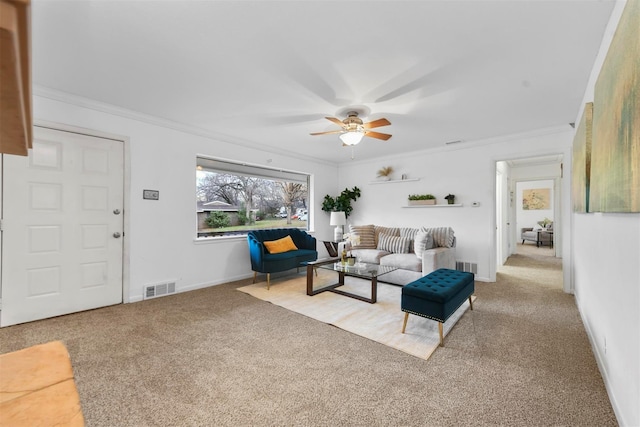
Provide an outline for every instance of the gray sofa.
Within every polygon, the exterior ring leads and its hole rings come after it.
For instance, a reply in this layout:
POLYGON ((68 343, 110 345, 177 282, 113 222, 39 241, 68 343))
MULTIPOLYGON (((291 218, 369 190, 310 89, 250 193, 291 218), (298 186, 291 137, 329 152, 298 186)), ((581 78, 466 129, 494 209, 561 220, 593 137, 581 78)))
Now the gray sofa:
POLYGON ((400 285, 405 285, 440 268, 455 269, 455 252, 456 240, 453 230, 449 227, 425 228, 399 228, 374 225, 353 226, 349 227, 351 233, 359 236, 360 244, 352 247, 348 241, 346 247, 358 262, 363 262, 398 267, 398 269, 379 277, 379 281, 400 285))

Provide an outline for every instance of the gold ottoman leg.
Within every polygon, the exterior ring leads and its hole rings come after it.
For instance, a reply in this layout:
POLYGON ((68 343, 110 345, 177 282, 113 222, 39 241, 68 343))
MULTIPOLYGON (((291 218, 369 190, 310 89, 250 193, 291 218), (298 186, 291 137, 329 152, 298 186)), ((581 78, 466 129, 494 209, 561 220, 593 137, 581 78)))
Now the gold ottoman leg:
POLYGON ((442 347, 444 346, 443 333, 443 323, 439 322, 438 321, 439 334, 440 344, 438 344, 442 347))
POLYGON ((256 282, 257 275, 257 271, 254 271, 253 284, 257 283, 256 282))
POLYGON ((269 290, 270 286, 270 273, 267 273, 267 290, 269 290))
POLYGON ((406 327, 409 314, 408 312, 405 312, 404 320, 403 323, 402 332, 404 335, 406 327))

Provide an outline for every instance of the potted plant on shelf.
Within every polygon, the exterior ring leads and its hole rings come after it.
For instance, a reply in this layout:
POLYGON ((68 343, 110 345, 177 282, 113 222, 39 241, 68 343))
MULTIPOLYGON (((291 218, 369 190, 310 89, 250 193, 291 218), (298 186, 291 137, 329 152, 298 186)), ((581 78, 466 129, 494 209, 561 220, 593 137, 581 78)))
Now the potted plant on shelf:
POLYGON ((385 166, 387 167, 383 167, 377 171, 377 177, 382 180, 387 181, 391 179, 391 175, 393 171, 393 167, 389 166, 385 166))
POLYGON ((410 206, 417 205, 435 205, 436 203, 436 197, 431 194, 423 194, 419 195, 410 195, 408 196, 409 204, 410 206))
POLYGON ((455 202, 455 195, 453 194, 448 194, 445 198, 448 202, 448 204, 454 204, 455 202))

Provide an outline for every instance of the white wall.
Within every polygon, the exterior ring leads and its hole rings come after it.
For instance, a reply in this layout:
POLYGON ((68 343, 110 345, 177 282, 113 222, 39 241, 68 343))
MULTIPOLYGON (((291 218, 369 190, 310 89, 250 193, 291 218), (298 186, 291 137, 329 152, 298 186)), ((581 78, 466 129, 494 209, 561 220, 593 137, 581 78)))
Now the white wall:
MULTIPOLYGON (((573 275, 576 300, 615 411, 620 424, 624 426, 640 426, 640 214, 597 214, 572 214, 573 275)), ((594 85, 626 1, 618 1, 614 10, 588 84, 582 104, 594 101, 594 85)), ((575 118, 577 123, 582 114, 582 107, 575 118)))
MULTIPOLYGON (((315 237, 326 238, 332 237, 332 231, 320 208, 323 195, 337 188, 336 167, 324 164, 243 147, 186 131, 164 126, 156 119, 134 116, 110 107, 84 101, 85 107, 36 95, 33 114, 36 121, 46 121, 96 130, 129 138, 129 150, 126 155, 130 169, 128 209, 125 213, 128 226, 126 237, 129 251, 125 261, 129 274, 125 282, 125 302, 141 300, 143 286, 175 279, 178 292, 231 281, 252 276, 249 260, 246 238, 232 238, 204 243, 195 241, 196 220, 195 207, 195 177, 196 155, 200 154, 238 160, 259 165, 288 169, 295 165, 295 170, 313 174, 312 205, 316 213, 311 219, 315 237), (142 189, 160 190, 160 199, 156 201, 142 199, 142 189)), ((318 251, 324 251, 323 245, 319 244, 318 251)))
POLYGON ((573 274, 576 300, 613 405, 621 425, 630 426, 640 425, 639 401, 640 365, 640 214, 597 214, 574 214, 574 251, 573 274))
MULTIPOLYGON (((376 161, 344 163, 339 168, 339 188, 358 186, 362 191, 362 196, 354 205, 354 211, 348 223, 357 224, 371 223, 392 226, 452 226, 457 238, 456 259, 462 261, 478 263, 478 280, 495 281, 496 256, 495 252, 496 206, 495 199, 496 161, 549 154, 562 154, 566 158, 569 153, 572 136, 571 128, 567 123, 566 127, 557 128, 526 135, 518 135, 496 139, 456 145, 422 152, 415 152, 376 161), (464 207, 420 208, 406 208, 408 195, 415 193, 433 193, 440 203, 446 203, 443 197, 450 193, 456 194, 456 203, 462 203, 464 207), (377 170, 383 166, 393 166, 396 178, 406 173, 409 178, 420 178, 420 181, 370 185, 375 179, 377 170), (471 207, 473 201, 481 203, 479 207, 471 207)), ((401 146, 401 141, 391 142, 401 146)))

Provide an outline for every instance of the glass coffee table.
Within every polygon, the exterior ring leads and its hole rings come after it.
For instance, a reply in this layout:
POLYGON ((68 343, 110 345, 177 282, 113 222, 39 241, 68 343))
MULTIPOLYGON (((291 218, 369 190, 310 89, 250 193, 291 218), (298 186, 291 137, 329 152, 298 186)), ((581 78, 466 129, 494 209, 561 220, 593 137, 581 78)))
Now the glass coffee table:
POLYGON ((353 298, 370 303, 375 303, 377 299, 377 281, 378 277, 397 269, 397 267, 376 265, 378 264, 358 263, 352 265, 342 264, 339 258, 331 258, 307 263, 307 295, 312 296, 322 292, 328 291, 353 298), (370 280, 371 284, 371 298, 360 295, 351 293, 337 288, 344 286, 345 276, 355 277, 370 280), (338 273, 338 283, 333 284, 316 289, 313 288, 314 274, 314 269, 320 269, 334 271, 338 273))

